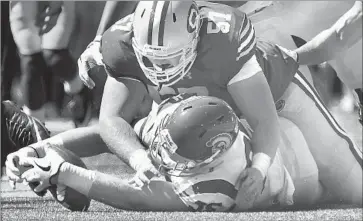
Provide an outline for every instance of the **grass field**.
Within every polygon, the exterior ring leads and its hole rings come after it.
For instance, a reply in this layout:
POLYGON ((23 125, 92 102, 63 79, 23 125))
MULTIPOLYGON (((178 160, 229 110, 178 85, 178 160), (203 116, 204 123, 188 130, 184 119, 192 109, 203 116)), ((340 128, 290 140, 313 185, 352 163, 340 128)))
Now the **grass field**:
MULTIPOLYGON (((304 220, 314 220, 318 221, 325 220, 362 220, 363 208, 353 208, 342 205, 330 205, 318 208, 308 210, 290 211, 253 212, 243 213, 186 213, 176 212, 172 213, 154 212, 134 212, 118 210, 95 201, 92 201, 88 212, 70 212, 65 209, 54 201, 50 195, 47 195, 43 198, 38 197, 25 186, 20 184, 16 190, 11 190, 5 176, 1 181, 1 220, 72 220, 159 220, 170 220, 174 221, 181 220, 185 221, 190 220, 249 220, 253 221, 272 220, 289 220, 293 221, 304 220)), ((94 169, 119 176, 124 178, 128 178, 132 176, 132 171, 113 156, 108 154, 105 154, 94 157, 84 158, 85 162, 90 169, 94 169)), ((356 120, 356 115, 349 114, 336 110, 334 114, 338 120, 354 138, 357 143, 362 143, 362 128, 356 120)), ((53 132, 59 132, 72 127, 67 121, 52 121, 47 123, 53 132)))

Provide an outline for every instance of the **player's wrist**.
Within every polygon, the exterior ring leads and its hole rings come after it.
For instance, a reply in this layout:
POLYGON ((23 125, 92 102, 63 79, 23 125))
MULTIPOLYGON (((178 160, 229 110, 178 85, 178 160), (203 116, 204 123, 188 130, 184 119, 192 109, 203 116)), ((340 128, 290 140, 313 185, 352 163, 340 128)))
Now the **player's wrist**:
POLYGON ((299 53, 295 51, 293 51, 294 57, 293 57, 297 64, 300 64, 299 53))
POLYGON ((266 177, 268 170, 271 164, 271 159, 267 154, 263 153, 260 152, 255 154, 252 159, 252 165, 251 167, 256 169, 260 171, 264 179, 266 177))
POLYGON ((150 162, 150 158, 148 157, 148 153, 143 149, 138 149, 131 153, 130 157, 129 158, 129 165, 136 171, 137 171, 146 163, 150 162))

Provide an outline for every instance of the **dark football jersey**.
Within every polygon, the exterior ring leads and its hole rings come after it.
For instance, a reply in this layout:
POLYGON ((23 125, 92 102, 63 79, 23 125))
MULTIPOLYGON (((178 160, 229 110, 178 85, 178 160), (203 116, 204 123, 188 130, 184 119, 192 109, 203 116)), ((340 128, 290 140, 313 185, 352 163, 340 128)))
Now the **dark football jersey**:
MULTIPOLYGON (((149 81, 144 74, 139 65, 134 52, 131 42, 133 36, 132 23, 133 16, 132 14, 120 20, 104 33, 101 44, 101 50, 104 64, 109 75, 116 78, 122 78, 129 77, 137 79, 144 83, 155 101, 159 102, 171 96, 181 93, 190 93, 198 95, 205 95, 214 96, 222 99, 229 103, 239 116, 240 113, 227 89, 227 84, 243 67, 256 53, 256 40, 255 32, 251 23, 246 14, 234 8, 224 5, 204 2, 198 4, 203 20, 199 35, 199 40, 197 48, 197 57, 189 72, 179 81, 171 86, 163 86, 160 88, 149 81)), ((272 59, 270 62, 265 60, 270 57, 265 53, 257 53, 261 57, 257 59, 270 80, 275 74, 271 72, 283 70, 274 67, 282 67, 286 62, 283 60, 272 59)), ((275 49, 272 43, 266 50, 275 49)), ((280 95, 274 95, 275 98, 280 95)))

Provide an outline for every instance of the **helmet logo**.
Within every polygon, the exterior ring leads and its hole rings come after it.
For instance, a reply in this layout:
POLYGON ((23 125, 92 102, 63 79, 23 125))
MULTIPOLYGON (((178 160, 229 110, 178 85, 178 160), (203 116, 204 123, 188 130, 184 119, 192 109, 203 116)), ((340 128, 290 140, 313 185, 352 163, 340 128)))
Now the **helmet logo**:
POLYGON ((174 141, 173 140, 168 130, 166 129, 164 129, 160 131, 161 137, 162 137, 162 141, 161 141, 164 148, 168 150, 171 154, 174 154, 178 148, 174 141))
POLYGON ((217 152, 218 151, 225 151, 232 143, 232 136, 228 133, 222 133, 213 137, 209 140, 207 141, 206 146, 212 148, 212 152, 213 154, 217 152))
POLYGON ((187 31, 190 33, 194 32, 196 30, 197 26, 198 19, 197 21, 198 12, 196 6, 193 4, 190 8, 189 10, 187 22, 187 31))

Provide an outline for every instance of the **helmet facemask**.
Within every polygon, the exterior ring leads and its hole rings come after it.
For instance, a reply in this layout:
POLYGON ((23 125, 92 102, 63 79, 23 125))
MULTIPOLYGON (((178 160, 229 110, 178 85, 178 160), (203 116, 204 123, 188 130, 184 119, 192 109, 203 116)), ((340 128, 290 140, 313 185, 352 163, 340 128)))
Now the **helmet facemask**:
POLYGON ((180 80, 188 73, 192 66, 197 56, 196 49, 198 41, 196 36, 190 43, 183 48, 174 52, 170 52, 169 47, 161 46, 144 45, 143 47, 137 44, 135 38, 133 38, 132 43, 137 59, 141 68, 146 76, 150 81, 156 85, 162 85, 169 86, 174 84, 180 80), (164 69, 152 63, 149 59, 158 60, 164 60, 173 59, 179 57, 178 65, 164 69))
MULTIPOLYGON (((195 3, 190 3, 180 2, 176 3, 170 2, 166 16, 159 22, 164 24, 162 32, 159 32, 160 23, 156 22, 151 30, 148 25, 150 20, 148 20, 150 16, 147 13, 153 14, 153 18, 157 18, 161 17, 160 13, 155 15, 156 11, 150 11, 151 3, 141 4, 148 6, 138 8, 133 24, 134 28, 134 36, 132 39, 132 45, 138 62, 146 77, 154 84, 160 86, 162 85, 169 86, 174 84, 183 78, 190 70, 197 56, 196 52, 201 24, 202 20, 197 7, 195 3), (152 29, 154 37, 151 44, 149 33, 152 29), (164 39, 159 42, 155 42, 155 39, 164 39), (157 32, 162 33, 161 37, 156 35, 157 32), (160 65, 159 64, 168 64, 173 63, 173 65, 160 65), (173 60, 173 62, 168 61, 173 60)), ((166 4, 161 2, 156 5, 166 4)))
POLYGON ((196 160, 189 159, 178 154, 176 151, 178 147, 174 142, 168 130, 169 129, 161 129, 170 116, 166 116, 161 124, 161 127, 158 128, 154 139, 150 147, 150 156, 153 162, 162 174, 166 175, 179 177, 194 176, 201 174, 205 174, 213 171, 215 167, 216 167, 223 163, 223 159, 220 158, 226 152, 228 148, 220 147, 217 143, 211 147, 215 149, 214 153, 210 156, 204 159, 196 160))

